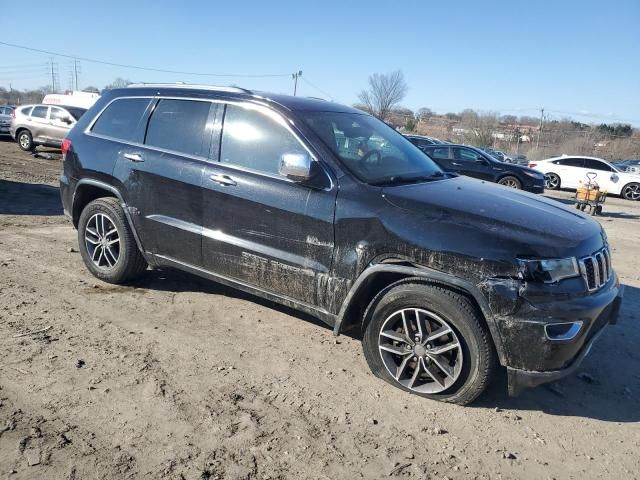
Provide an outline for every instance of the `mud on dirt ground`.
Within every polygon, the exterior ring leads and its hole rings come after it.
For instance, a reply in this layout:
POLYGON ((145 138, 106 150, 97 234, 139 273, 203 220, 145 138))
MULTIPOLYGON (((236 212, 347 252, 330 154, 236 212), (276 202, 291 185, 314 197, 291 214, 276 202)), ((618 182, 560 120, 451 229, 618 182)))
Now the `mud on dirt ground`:
MULTIPOLYGON (((61 164, 59 154, 52 160, 38 159, 18 150, 14 143, 0 142, 0 479, 89 479, 136 478, 163 479, 434 478, 638 478, 640 470, 640 329, 637 315, 640 305, 640 205, 609 198, 602 221, 614 250, 614 263, 627 289, 619 325, 610 327, 577 374, 554 385, 530 390, 517 399, 506 398, 504 377, 473 406, 464 408, 425 400, 397 390, 369 374, 358 339, 345 336, 334 339, 331 330, 312 318, 198 278, 172 271, 149 271, 141 281, 129 286, 112 286, 98 281, 87 272, 77 251, 76 233, 62 214, 56 183, 61 164), (42 333, 15 335, 43 329, 42 333)), ((571 193, 561 192, 553 196, 565 202, 571 193)))

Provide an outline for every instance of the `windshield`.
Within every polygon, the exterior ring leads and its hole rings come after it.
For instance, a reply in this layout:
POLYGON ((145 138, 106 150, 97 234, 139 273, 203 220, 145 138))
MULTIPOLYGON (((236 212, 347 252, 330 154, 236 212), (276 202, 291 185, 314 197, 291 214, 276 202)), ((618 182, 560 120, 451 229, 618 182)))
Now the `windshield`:
POLYGON ((307 124, 342 161, 346 168, 361 180, 373 185, 426 181, 444 177, 443 173, 436 163, 395 130, 372 116, 365 114, 334 112, 307 111, 300 113, 307 124))

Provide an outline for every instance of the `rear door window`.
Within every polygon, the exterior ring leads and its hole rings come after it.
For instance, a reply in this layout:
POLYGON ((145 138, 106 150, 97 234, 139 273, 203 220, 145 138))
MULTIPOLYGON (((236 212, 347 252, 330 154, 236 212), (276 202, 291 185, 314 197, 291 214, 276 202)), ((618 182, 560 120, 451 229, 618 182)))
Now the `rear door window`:
POLYGON ((185 100, 161 99, 154 110, 150 118, 147 129, 145 144, 151 146, 197 156, 208 157, 211 134, 211 130, 207 129, 207 122, 212 102, 185 100))
POLYGON ((573 167, 584 168, 584 163, 585 163, 583 158, 569 158, 565 159, 561 159, 556 162, 559 165, 568 166, 573 167))
POLYGON ((104 110, 91 129, 92 133, 120 140, 131 141, 135 136, 138 124, 144 113, 150 101, 150 98, 122 98, 114 101, 104 110))
POLYGON ((49 107, 43 106, 35 106, 32 111, 31 116, 33 118, 39 118, 46 119, 49 107))
POLYGON ((305 149, 294 135, 280 123, 279 117, 271 117, 255 110, 234 105, 227 105, 224 119, 220 157, 221 163, 234 165, 260 172, 277 175, 279 171, 280 158, 284 154, 308 154, 305 149))

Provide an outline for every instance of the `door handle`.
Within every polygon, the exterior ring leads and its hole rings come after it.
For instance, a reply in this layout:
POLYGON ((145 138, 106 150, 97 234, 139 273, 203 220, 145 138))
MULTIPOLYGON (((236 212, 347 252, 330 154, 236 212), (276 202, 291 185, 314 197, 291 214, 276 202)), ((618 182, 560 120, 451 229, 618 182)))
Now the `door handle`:
POLYGON ((462 166, 462 164, 460 163, 452 162, 452 165, 457 166, 462 166))
POLYGON ((233 186, 237 184, 232 178, 226 175, 218 174, 214 174, 209 177, 212 181, 213 181, 221 185, 226 186, 233 186))
POLYGON ((123 157, 134 162, 144 162, 144 160, 140 154, 134 153, 126 153, 122 155, 125 156, 123 157))

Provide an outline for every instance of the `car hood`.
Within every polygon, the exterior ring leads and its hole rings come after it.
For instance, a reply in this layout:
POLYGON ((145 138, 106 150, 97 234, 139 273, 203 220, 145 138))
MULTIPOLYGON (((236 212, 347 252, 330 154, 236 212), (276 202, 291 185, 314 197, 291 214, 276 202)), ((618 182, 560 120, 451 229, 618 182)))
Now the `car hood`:
POLYGON ((453 179, 410 185, 394 186, 383 188, 383 195, 389 203, 414 215, 418 215, 428 221, 430 231, 425 236, 438 237, 436 248, 467 252, 473 255, 498 258, 511 258, 515 255, 527 255, 551 258, 569 256, 583 256, 601 248, 604 240, 602 229, 598 223, 579 211, 548 198, 461 176, 453 179))

